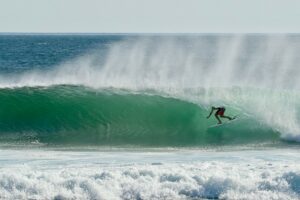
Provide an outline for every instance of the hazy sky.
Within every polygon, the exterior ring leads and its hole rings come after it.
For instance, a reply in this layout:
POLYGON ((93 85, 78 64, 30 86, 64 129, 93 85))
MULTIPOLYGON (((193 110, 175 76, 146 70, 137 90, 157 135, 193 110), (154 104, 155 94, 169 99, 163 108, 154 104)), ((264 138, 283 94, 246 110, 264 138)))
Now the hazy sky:
POLYGON ((151 32, 164 33, 168 32, 183 33, 223 32, 279 32, 281 33, 300 32, 300 0, 0 0, 0 32, 101 32, 124 32, 151 32))

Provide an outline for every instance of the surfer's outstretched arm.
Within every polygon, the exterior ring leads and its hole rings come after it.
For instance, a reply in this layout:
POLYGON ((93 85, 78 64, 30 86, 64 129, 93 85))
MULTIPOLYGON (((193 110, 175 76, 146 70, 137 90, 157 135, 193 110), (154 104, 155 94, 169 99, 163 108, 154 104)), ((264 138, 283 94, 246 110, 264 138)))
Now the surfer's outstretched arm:
POLYGON ((214 110, 217 110, 215 109, 217 108, 213 107, 212 106, 210 114, 206 117, 209 118, 212 114, 214 110))

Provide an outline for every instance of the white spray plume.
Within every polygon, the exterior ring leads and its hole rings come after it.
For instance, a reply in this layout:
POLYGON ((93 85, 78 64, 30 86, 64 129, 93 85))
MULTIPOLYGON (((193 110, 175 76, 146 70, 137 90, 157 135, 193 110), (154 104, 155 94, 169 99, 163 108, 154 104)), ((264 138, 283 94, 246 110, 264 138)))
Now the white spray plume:
POLYGON ((300 88, 300 69, 298 65, 300 58, 298 53, 300 49, 300 37, 283 35, 222 35, 209 36, 149 37, 130 38, 114 43, 109 49, 103 61, 99 63, 99 56, 96 51, 62 64, 49 71, 33 71, 23 74, 0 78, 0 87, 45 86, 64 84, 82 85, 94 88, 121 88, 129 90, 144 90, 149 89, 163 91, 184 99, 205 105, 219 102, 240 107, 246 112, 250 113, 270 126, 280 131, 285 138, 300 141, 299 113, 299 97, 298 93, 300 88), (189 91, 194 88, 193 92, 189 91))

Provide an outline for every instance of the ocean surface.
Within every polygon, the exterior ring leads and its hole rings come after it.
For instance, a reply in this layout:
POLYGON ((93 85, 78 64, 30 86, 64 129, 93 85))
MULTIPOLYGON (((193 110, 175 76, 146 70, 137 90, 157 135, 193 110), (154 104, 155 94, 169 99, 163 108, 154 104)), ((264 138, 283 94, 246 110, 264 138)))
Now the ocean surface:
POLYGON ((296 34, 157 34, 72 34, 0 34, 0 199, 208 199, 300 199, 300 94, 300 35, 296 34), (221 119, 225 122, 222 126, 213 127, 217 122, 213 115, 207 119, 211 106, 226 106, 225 115, 237 116, 237 120, 227 123, 227 119, 221 119))

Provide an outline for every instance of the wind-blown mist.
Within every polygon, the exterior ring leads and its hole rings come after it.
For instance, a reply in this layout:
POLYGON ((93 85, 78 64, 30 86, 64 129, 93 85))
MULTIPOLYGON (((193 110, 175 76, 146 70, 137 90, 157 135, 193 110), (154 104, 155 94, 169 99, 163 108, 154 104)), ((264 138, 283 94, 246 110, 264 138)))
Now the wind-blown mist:
POLYGON ((53 69, 46 71, 37 70, 7 77, 1 77, 0 87, 4 88, 46 86, 66 84, 71 85, 81 85, 98 89, 115 88, 133 92, 144 92, 157 94, 165 96, 169 96, 194 103, 203 108, 208 108, 212 105, 225 105, 234 113, 238 113, 241 118, 250 118, 279 132, 284 139, 300 141, 299 113, 300 107, 298 94, 300 87, 299 80, 300 70, 298 66, 300 59, 299 53, 300 49, 300 36, 286 35, 261 35, 219 35, 213 36, 163 37, 156 36, 129 38, 113 43, 105 53, 95 50, 89 51, 86 55, 60 64, 53 69))
POLYGON ((298 37, 294 36, 250 36, 238 35, 236 36, 220 36, 210 37, 206 36, 200 37, 143 37, 131 39, 127 39, 113 44, 105 54, 104 62, 96 50, 87 53, 87 55, 64 63, 47 73, 43 72, 31 72, 20 77, 18 76, 13 79, 9 76, 9 81, 2 78, 1 87, 9 87, 28 85, 75 84, 81 84, 93 87, 110 87, 143 89, 148 88, 193 88, 202 87, 206 88, 213 87, 251 86, 256 88, 281 89, 299 89, 297 82, 297 78, 300 74, 297 63, 299 63, 300 57, 297 52, 300 50, 300 42, 298 37))

